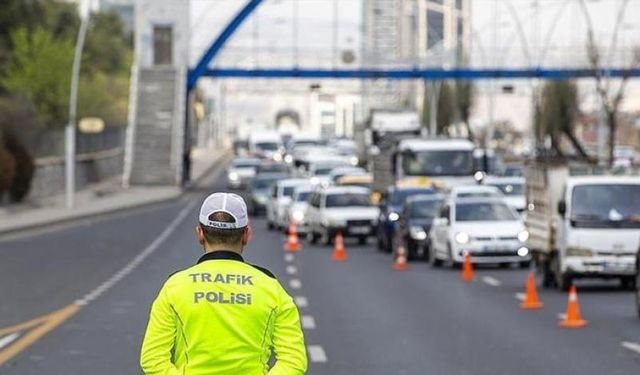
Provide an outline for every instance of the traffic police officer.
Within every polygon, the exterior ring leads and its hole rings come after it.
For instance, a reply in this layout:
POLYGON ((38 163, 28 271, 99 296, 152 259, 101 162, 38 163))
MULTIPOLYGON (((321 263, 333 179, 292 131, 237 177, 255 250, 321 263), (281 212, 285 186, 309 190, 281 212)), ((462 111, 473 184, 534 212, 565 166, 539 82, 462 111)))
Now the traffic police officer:
POLYGON ((297 308, 292 299, 269 270, 246 263, 241 254, 251 235, 245 202, 236 194, 216 193, 209 196, 202 205, 196 230, 197 237, 205 252, 196 265, 174 274, 165 282, 151 308, 150 317, 141 352, 141 367, 146 374, 168 374, 207 375, 218 374, 241 375, 296 375, 305 373, 307 366, 306 351, 297 308), (272 368, 268 368, 272 350, 276 357, 272 368))

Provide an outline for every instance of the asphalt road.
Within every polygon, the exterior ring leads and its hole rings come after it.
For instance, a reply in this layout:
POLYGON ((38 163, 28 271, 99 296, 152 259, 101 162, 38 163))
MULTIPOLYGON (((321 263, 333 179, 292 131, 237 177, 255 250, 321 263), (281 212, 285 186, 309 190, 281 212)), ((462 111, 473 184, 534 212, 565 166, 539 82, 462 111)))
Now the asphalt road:
MULTIPOLYGON (((545 307, 538 311, 521 311, 516 294, 523 292, 526 270, 485 268, 476 271, 476 283, 461 283, 457 270, 433 269, 423 262, 411 263, 408 272, 393 271, 390 256, 376 251, 373 243, 361 247, 347 240, 348 261, 341 263, 331 261, 331 248, 303 243, 304 248, 293 257, 284 257, 282 234, 267 231, 264 220, 255 218, 255 240, 246 251, 248 261, 265 266, 273 271, 299 302, 310 356, 310 375, 405 374, 635 374, 640 372, 640 322, 634 314, 632 293, 611 285, 581 284, 579 289, 582 312, 590 326, 580 330, 566 330, 557 327, 558 314, 565 311, 567 295, 554 291, 539 291, 545 307)), ((139 349, 150 303, 168 275, 195 262, 202 253, 193 235, 198 205, 209 191, 224 189, 222 179, 214 174, 206 187, 189 193, 181 200, 6 239, 0 239, 0 358, 22 338, 30 338, 20 352, 0 366, 0 373, 6 375, 74 374, 137 374, 139 349), (47 334, 30 335, 38 325, 6 333, 6 328, 46 315, 60 325, 47 328, 47 334), (47 315, 78 301, 82 302, 78 312, 64 319, 47 315)))

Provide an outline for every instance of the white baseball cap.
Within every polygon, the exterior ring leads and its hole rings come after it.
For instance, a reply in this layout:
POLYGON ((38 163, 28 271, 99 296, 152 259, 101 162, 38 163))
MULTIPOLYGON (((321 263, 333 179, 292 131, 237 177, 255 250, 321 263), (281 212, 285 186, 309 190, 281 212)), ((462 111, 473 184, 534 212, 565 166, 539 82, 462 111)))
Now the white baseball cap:
POLYGON ((199 222, 203 225, 215 228, 224 229, 239 229, 248 226, 248 218, 247 207, 242 197, 236 194, 230 193, 215 193, 208 196, 204 201, 201 207, 199 217, 199 222), (209 218, 213 213, 223 212, 228 214, 234 218, 234 222, 223 222, 210 220, 209 218))

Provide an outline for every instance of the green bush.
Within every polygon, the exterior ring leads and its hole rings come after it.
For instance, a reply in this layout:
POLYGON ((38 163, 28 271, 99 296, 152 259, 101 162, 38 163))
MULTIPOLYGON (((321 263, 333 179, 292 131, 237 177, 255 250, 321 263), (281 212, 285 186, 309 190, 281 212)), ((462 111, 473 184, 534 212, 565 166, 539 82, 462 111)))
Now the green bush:
POLYGON ((5 146, 6 151, 11 154, 15 161, 15 173, 8 190, 10 202, 21 202, 29 193, 33 176, 35 171, 35 163, 33 158, 19 138, 10 132, 6 132, 4 136, 5 146))
POLYGON ((16 168, 16 164, 14 159, 12 155, 5 149, 0 145, 0 198, 9 189, 13 181, 15 173, 16 168))

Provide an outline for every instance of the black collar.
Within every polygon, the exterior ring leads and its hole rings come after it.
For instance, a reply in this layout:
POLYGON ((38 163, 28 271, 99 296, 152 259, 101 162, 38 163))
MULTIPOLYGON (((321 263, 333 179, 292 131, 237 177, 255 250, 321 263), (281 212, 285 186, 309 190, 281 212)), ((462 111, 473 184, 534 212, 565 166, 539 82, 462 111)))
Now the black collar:
POLYGON ((244 262, 243 257, 239 253, 231 251, 223 250, 219 250, 217 251, 213 251, 205 254, 199 259, 197 263, 199 264, 205 261, 212 260, 233 260, 237 261, 244 262))

